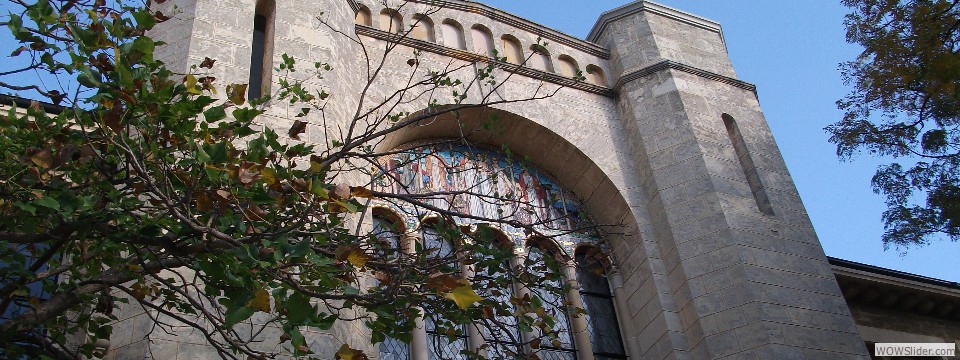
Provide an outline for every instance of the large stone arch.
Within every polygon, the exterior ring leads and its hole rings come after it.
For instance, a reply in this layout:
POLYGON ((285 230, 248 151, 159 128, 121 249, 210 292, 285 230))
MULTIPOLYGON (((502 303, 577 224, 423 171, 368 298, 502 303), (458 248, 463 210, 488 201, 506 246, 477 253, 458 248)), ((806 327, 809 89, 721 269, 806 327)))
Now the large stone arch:
POLYGON ((635 220, 625 198, 602 169, 574 144, 541 124, 509 111, 485 107, 476 107, 455 112, 444 113, 421 123, 412 125, 388 135, 378 146, 377 151, 389 150, 423 139, 453 139, 464 138, 469 144, 491 147, 498 149, 505 145, 520 159, 525 159, 555 179, 559 184, 574 194, 599 225, 616 225, 616 233, 632 237, 636 241, 640 241, 635 220), (538 134, 537 139, 530 139, 531 134, 538 134), (547 148, 554 149, 548 153, 547 148))
POLYGON ((511 111, 484 106, 479 106, 452 112, 443 113, 389 134, 377 146, 376 151, 387 151, 425 139, 463 139, 469 144, 499 149, 505 144, 516 157, 524 159, 551 177, 561 186, 573 193, 598 225, 610 225, 602 237, 610 252, 612 282, 617 300, 618 316, 625 344, 631 356, 638 357, 654 348, 657 343, 668 343, 675 347, 681 346, 673 333, 679 330, 669 322, 677 319, 676 310, 666 304, 675 304, 674 294, 663 287, 670 281, 661 269, 663 265, 658 253, 648 254, 649 250, 657 250, 652 239, 644 240, 638 222, 646 220, 644 205, 628 202, 631 189, 613 179, 621 169, 614 167, 604 168, 574 142, 587 146, 588 142, 568 139, 547 126, 557 115, 550 115, 539 122, 511 111))

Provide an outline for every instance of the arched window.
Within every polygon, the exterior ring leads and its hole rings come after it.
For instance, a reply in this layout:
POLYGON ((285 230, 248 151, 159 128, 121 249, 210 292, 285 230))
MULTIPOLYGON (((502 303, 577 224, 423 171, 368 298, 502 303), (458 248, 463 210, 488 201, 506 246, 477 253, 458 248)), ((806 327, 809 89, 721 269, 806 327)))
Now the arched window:
MULTIPOLYGON (((386 259, 398 259, 402 251, 401 238, 401 230, 399 222, 388 220, 391 216, 383 211, 379 213, 375 212, 372 223, 372 233, 376 240, 375 248, 386 259)), ((410 360, 410 345, 398 339, 387 337, 384 341, 379 344, 379 360, 410 360)))
POLYGON ((490 302, 507 305, 512 311, 495 313, 491 318, 481 321, 478 325, 480 333, 485 344, 486 358, 491 359, 504 359, 517 358, 522 351, 522 335, 518 326, 518 321, 514 314, 511 299, 516 293, 515 285, 512 280, 516 275, 515 268, 516 262, 504 263, 502 258, 513 258, 513 243, 502 231, 486 226, 480 226, 474 233, 474 241, 492 242, 500 246, 494 248, 496 257, 492 255, 471 254, 474 273, 473 283, 479 295, 490 302))
POLYGON ((482 25, 476 24, 471 29, 474 52, 481 55, 492 57, 494 56, 494 47, 492 34, 489 29, 482 25))
POLYGON ((381 11, 380 16, 380 30, 393 33, 399 33, 404 30, 403 26, 403 22, 402 15, 394 9, 385 8, 381 11))
POLYGON ((417 14, 413 16, 412 31, 412 37, 416 39, 430 42, 434 42, 436 41, 433 21, 428 16, 421 14, 417 14))
POLYGON ((534 68, 540 70, 548 72, 554 72, 554 68, 552 62, 549 51, 543 46, 539 44, 532 44, 530 50, 534 53, 531 57, 529 66, 534 68))
MULTIPOLYGON (((467 341, 468 335, 465 327, 456 325, 438 314, 425 313, 423 321, 427 337, 428 360, 466 359, 461 352, 467 349, 467 341), (448 335, 451 331, 453 335, 453 342, 448 335)), ((439 228, 431 225, 427 225, 422 228, 422 236, 423 240, 422 249, 427 262, 437 262, 442 272, 460 274, 459 263, 455 260, 457 256, 454 245, 449 239, 445 238, 439 228)))
POLYGON ((576 61, 571 57, 567 55, 560 55, 558 58, 559 65, 560 75, 571 78, 576 78, 579 70, 579 67, 576 61))
POLYGON ((541 359, 576 360, 576 348, 572 334, 570 320, 566 310, 566 299, 564 295, 562 265, 558 259, 557 251, 546 240, 538 239, 531 239, 527 248, 527 257, 525 265, 531 274, 543 280, 536 284, 530 284, 529 288, 532 294, 541 300, 545 313, 555 318, 552 337, 539 328, 535 329, 533 335, 542 338, 538 355, 541 359))
MULTIPOLYGON (((623 359, 623 351, 612 310, 606 279, 602 274, 603 266, 591 265, 588 249, 596 234, 574 230, 590 228, 592 224, 574 195, 533 167, 515 163, 508 156, 491 150, 451 143, 426 147, 412 147, 405 151, 401 149, 383 159, 389 176, 396 184, 381 183, 382 190, 413 194, 468 189, 474 193, 500 197, 507 193, 516 202, 488 201, 480 197, 438 197, 428 201, 435 207, 456 209, 464 214, 480 217, 505 219, 549 232, 568 231, 577 235, 559 235, 555 238, 532 237, 525 245, 527 256, 517 256, 508 263, 501 260, 510 256, 516 245, 507 235, 523 230, 505 224, 503 232, 490 225, 467 218, 457 218, 458 226, 476 226, 469 243, 446 233, 442 223, 424 221, 423 240, 419 246, 424 261, 446 260, 440 273, 456 273, 470 280, 475 291, 484 299, 477 305, 510 304, 511 297, 534 299, 556 322, 536 324, 532 328, 521 331, 516 312, 520 308, 504 309, 470 325, 458 326, 435 316, 438 308, 425 307, 424 326, 416 330, 413 349, 426 348, 431 355, 413 360, 442 359, 461 359, 460 352, 467 348, 485 353, 491 359, 520 359, 518 352, 533 350, 524 344, 537 338, 545 338, 536 351, 539 358, 546 360, 569 360, 593 358, 600 360, 623 359), (468 253, 473 245, 495 240, 503 244, 504 254, 487 252, 468 253), (574 307, 586 308, 592 318, 574 316, 569 310, 574 307), (597 270, 599 275, 577 274, 576 258, 583 268, 597 270), (558 244, 581 243, 579 251, 568 252, 558 244), (533 279, 549 279, 532 284, 525 280, 525 271, 530 272, 533 279), (578 278, 585 283, 577 286, 578 278), (457 334, 452 339, 447 334, 457 334), (485 235, 481 231, 494 232, 485 235)), ((436 305, 445 310, 456 311, 455 304, 440 301, 436 305)))
POLYGON ((601 86, 608 86, 608 84, 603 71, 600 67, 591 64, 586 67, 586 76, 588 81, 593 84, 601 86))
POLYGON ((451 19, 445 19, 442 23, 442 29, 443 43, 445 46, 462 50, 466 50, 466 45, 463 28, 459 23, 451 19))
POLYGON ((256 6, 252 38, 251 53, 247 99, 257 99, 270 92, 272 62, 273 58, 273 46, 275 15, 275 0, 260 0, 256 6))
POLYGON ((577 276, 583 308, 586 313, 586 322, 592 349, 596 359, 627 359, 619 329, 612 294, 606 276, 605 258, 598 248, 590 246, 580 246, 575 253, 577 268, 577 276))
POLYGON ((501 37, 501 41, 503 50, 503 54, 507 61, 511 63, 517 64, 521 64, 525 60, 524 57, 521 45, 518 39, 512 35, 506 34, 501 37))
POLYGON ((356 24, 368 26, 372 26, 372 14, 369 8, 363 5, 359 5, 359 10, 356 15, 355 22, 356 24))

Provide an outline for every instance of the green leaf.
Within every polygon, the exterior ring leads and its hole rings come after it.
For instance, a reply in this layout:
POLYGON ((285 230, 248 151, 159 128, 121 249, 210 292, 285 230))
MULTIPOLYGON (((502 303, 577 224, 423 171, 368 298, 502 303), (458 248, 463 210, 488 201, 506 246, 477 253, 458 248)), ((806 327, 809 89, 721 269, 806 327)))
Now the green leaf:
POLYGON ((295 293, 288 299, 287 306, 288 318, 291 323, 296 324, 304 324, 315 317, 317 312, 315 308, 311 305, 308 297, 300 293, 295 293))
POLYGON ((199 147, 201 155, 202 154, 206 156, 202 160, 198 155, 198 160, 199 160, 205 163, 217 164, 222 163, 226 161, 228 156, 227 153, 227 144, 223 142, 212 144, 204 144, 199 147))
POLYGON ((255 309, 248 307, 237 307, 228 309, 224 317, 224 327, 231 328, 235 325, 251 317, 256 311, 255 309))
POLYGON ((264 111, 251 108, 240 108, 235 110, 234 110, 232 114, 237 121, 245 123, 250 121, 259 115, 264 111))
POLYGON ((226 115, 224 108, 221 106, 214 106, 204 111, 205 120, 209 123, 215 122, 224 119, 226 115))
POLYGON ((40 198, 35 201, 36 204, 54 210, 60 210, 60 206, 59 202, 48 196, 43 196, 45 197, 40 198))

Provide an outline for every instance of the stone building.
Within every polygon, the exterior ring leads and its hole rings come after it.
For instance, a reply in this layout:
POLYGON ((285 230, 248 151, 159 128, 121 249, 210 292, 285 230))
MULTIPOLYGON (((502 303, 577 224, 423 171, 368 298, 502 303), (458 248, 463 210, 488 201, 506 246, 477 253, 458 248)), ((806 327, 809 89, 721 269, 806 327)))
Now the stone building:
MULTIPOLYGON (((156 6, 175 16, 152 35, 168 44, 157 51, 174 71, 185 71, 207 57, 217 59, 216 75, 220 84, 251 82, 252 89, 269 91, 281 75, 272 69, 284 53, 305 64, 322 59, 334 68, 321 84, 337 99, 328 103, 327 118, 351 118, 360 100, 350 97, 367 91, 375 98, 403 85, 415 48, 420 66, 437 68, 452 64, 493 64, 498 77, 511 77, 496 94, 501 100, 546 89, 557 92, 545 100, 500 103, 460 114, 460 122, 440 121, 398 132, 379 142, 380 149, 398 148, 425 139, 452 137, 465 128, 480 129, 482 118, 496 113, 503 128, 498 132, 475 137, 477 148, 500 149, 502 144, 540 169, 533 177, 560 189, 599 224, 625 224, 626 229, 599 241, 611 264, 603 278, 609 288, 600 290, 616 313, 603 324, 571 320, 569 343, 548 356, 553 359, 869 359, 866 342, 955 341, 960 338, 960 286, 826 257, 762 113, 754 86, 738 79, 728 56, 719 23, 648 1, 639 1, 605 12, 587 38, 582 40, 470 0, 367 1, 341 0, 169 0, 156 6), (403 56, 387 59, 376 85, 365 91, 364 48, 399 42, 403 56), (611 344, 597 344, 603 326, 619 332, 611 344)), ((118 331, 110 342, 107 359, 203 359, 217 356, 190 334, 150 334, 147 317, 132 311, 120 315, 125 331, 118 331)), ((362 326, 345 325, 310 334, 312 349, 320 356, 330 356, 343 341, 363 342, 362 326)), ((412 344, 397 344, 402 350, 369 347, 367 354, 398 354, 416 360, 439 358, 425 347, 431 333, 419 329, 412 344)), ((286 130, 293 122, 284 104, 271 104, 263 117, 265 125, 286 130)), ((308 117, 305 141, 327 143, 321 119, 308 117)), ((558 244, 568 258, 577 258, 580 239, 558 244)), ((429 104, 415 101, 399 108, 412 114, 426 109, 429 104)), ((490 340, 472 335, 460 347, 490 340)), ((265 337, 264 347, 277 346, 277 337, 265 337)), ((504 232, 522 247, 522 235, 504 232)), ((593 292, 581 283, 583 300, 593 292)))

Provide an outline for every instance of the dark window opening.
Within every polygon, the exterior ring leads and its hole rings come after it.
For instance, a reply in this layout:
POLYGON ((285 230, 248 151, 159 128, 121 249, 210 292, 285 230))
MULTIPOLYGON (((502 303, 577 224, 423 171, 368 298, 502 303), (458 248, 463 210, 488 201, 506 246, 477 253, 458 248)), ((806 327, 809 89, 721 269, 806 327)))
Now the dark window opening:
POLYGON ((250 73, 248 89, 248 99, 255 99, 263 96, 264 78, 264 64, 266 45, 267 17, 263 15, 257 14, 254 18, 254 26, 252 46, 252 52, 250 66, 250 73))

